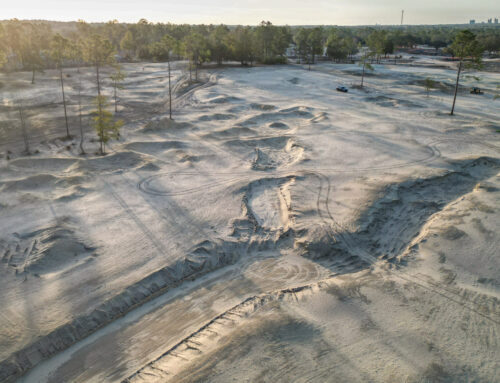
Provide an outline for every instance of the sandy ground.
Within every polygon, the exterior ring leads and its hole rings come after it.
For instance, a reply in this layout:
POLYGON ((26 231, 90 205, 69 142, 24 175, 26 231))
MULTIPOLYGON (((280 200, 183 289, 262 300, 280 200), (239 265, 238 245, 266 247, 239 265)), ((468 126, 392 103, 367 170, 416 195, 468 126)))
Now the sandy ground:
MULTIPOLYGON (((324 63, 308 71, 300 66, 214 69, 201 72, 201 83, 187 87, 179 65, 174 71, 175 121, 167 120, 166 67, 162 64, 128 64, 119 114, 126 122, 120 140, 110 144, 107 157, 97 156, 91 130, 86 128, 87 157, 78 154, 78 138, 64 142, 63 114, 55 72, 43 73, 35 86, 28 85, 28 74, 2 78, 0 184, 0 342, 1 380, 12 381, 24 373, 23 382, 149 382, 310 381, 439 382, 500 382, 499 228, 500 164, 499 108, 492 93, 500 79, 498 73, 481 73, 484 96, 468 95, 467 88, 477 80, 466 79, 458 99, 455 117, 448 116, 455 73, 442 63, 417 67, 380 65, 366 79, 365 90, 351 87, 359 83, 359 67, 324 63), (26 107, 34 154, 23 157, 16 111, 20 98, 26 107), (428 76, 439 86, 427 97, 421 83, 428 76), (339 84, 352 88, 347 95, 334 90, 339 84)), ((70 69, 71 130, 78 128, 74 92, 80 76, 70 69)), ((86 101, 94 93, 92 71, 82 68, 82 86, 86 101)))

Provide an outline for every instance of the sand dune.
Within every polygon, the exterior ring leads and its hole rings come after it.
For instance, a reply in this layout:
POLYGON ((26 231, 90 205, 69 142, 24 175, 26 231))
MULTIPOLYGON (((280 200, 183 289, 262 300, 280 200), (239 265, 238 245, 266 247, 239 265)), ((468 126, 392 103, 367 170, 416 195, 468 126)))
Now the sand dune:
MULTIPOLYGON (((58 83, 26 87, 6 80, 7 89, 19 87, 18 97, 34 101, 30 114, 33 154, 24 157, 22 137, 2 122, 0 136, 10 152, 0 145, 0 306, 0 381, 43 382, 218 382, 241 381, 312 382, 335 381, 369 382, 498 382, 500 314, 499 245, 500 141, 497 134, 499 115, 488 92, 482 97, 460 93, 456 117, 448 116, 450 70, 440 67, 377 66, 363 90, 353 86, 347 94, 334 91, 337 84, 358 84, 361 69, 342 64, 321 63, 308 72, 299 66, 212 69, 200 72, 201 82, 190 84, 179 63, 174 64, 174 121, 168 118, 166 67, 161 64, 125 64, 127 74, 118 115, 126 121, 118 141, 109 141, 106 156, 96 155, 98 144, 89 128, 85 129, 87 155, 79 155, 78 136, 66 141, 60 106, 55 99, 58 83), (429 98, 418 84, 430 74, 442 83, 429 98)), ((82 68, 85 99, 95 92, 92 73, 82 68)), ((0 108, 0 121, 10 121, 12 109, 0 108)), ((499 80, 497 73, 486 73, 485 85, 499 80)), ((77 128, 75 110, 71 109, 71 130, 77 128)))

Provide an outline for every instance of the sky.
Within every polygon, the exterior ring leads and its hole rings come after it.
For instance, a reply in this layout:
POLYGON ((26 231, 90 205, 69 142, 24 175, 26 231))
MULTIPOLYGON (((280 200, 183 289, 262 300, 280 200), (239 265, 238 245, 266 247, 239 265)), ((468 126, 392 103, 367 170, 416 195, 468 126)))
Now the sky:
POLYGON ((404 24, 459 24, 468 23, 471 18, 484 22, 488 18, 500 17, 500 0, 311 0, 122 0, 0 0, 0 19, 42 19, 64 21, 82 19, 89 22, 100 22, 115 19, 121 22, 137 22, 141 17, 153 22, 164 22, 198 24, 234 24, 255 25, 264 20, 280 25, 351 25, 400 24, 401 10, 404 10, 404 24))

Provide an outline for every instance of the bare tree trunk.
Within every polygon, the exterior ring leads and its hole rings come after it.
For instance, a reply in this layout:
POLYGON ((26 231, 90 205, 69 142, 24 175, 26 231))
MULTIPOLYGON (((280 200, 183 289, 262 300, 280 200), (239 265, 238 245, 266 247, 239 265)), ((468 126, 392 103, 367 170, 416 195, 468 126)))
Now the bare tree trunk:
POLYGON ((172 119, 172 101, 171 82, 171 72, 170 59, 168 62, 168 75, 169 93, 169 117, 171 121, 172 119))
POLYGON ((68 121, 67 112, 67 110, 65 98, 65 93, 63 79, 63 73, 61 65, 60 68, 60 76, 61 86, 63 101, 64 110, 66 129, 67 136, 68 140, 70 138, 68 121))
POLYGON ((362 78, 361 83, 361 87, 363 87, 364 81, 365 70, 366 62, 364 62, 363 65, 362 78))
POLYGON ((115 115, 117 112, 117 84, 115 80, 114 85, 114 101, 115 111, 115 115))
POLYGON ((102 110, 101 99, 99 95, 98 98, 98 112, 100 139, 100 151, 101 155, 104 155, 104 134, 102 122, 102 110))
POLYGON ((99 66, 97 62, 96 63, 96 76, 98 95, 98 110, 100 141, 100 151, 101 155, 104 155, 104 143, 103 138, 104 135, 102 123, 102 109, 100 95, 101 97, 100 83, 99 70, 99 66))
POLYGON ((85 152, 83 146, 83 142, 84 138, 83 134, 82 117, 81 97, 81 77, 79 80, 78 96, 79 116, 79 123, 80 137, 81 135, 80 142, 80 148, 81 154, 85 154, 85 152))
POLYGON ((28 155, 30 152, 29 148, 29 144, 28 135, 25 122, 22 102, 21 100, 19 107, 19 112, 21 124, 21 127, 23 138, 25 145, 25 150, 28 155))
POLYGON ((99 66, 96 62, 96 78, 97 86, 98 96, 102 95, 101 94, 100 85, 100 77, 99 70, 99 66))
POLYGON ((189 69, 190 83, 192 82, 192 63, 193 62, 189 61, 189 69))
POLYGON ((32 71, 32 79, 31 83, 34 84, 35 82, 35 69, 33 66, 32 71))
POLYGON ((453 115, 454 113, 455 106, 456 100, 459 84, 459 80, 461 72, 462 66, 462 60, 460 60, 457 73, 456 84, 455 89, 453 102, 451 111, 450 115, 453 115))

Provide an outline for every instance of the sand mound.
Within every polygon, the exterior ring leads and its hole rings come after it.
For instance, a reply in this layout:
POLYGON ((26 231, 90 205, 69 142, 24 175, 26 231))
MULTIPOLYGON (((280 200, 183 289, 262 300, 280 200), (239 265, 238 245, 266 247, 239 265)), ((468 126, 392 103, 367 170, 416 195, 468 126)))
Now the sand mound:
POLYGON ((162 119, 153 120, 147 123, 143 128, 139 129, 140 132, 145 133, 160 133, 164 132, 168 130, 176 129, 188 129, 188 128, 192 129, 193 125, 189 123, 185 122, 178 122, 174 120, 170 120, 169 118, 160 118, 162 119))
POLYGON ((249 139, 241 139, 229 140, 224 143, 225 146, 238 149, 241 148, 246 148, 250 149, 267 147, 271 148, 276 149, 284 148, 290 139, 289 137, 281 136, 275 136, 277 137, 272 137, 249 139))
POLYGON ((100 157, 98 157, 80 161, 77 166, 80 170, 89 171, 119 171, 137 168, 143 166, 151 161, 144 155, 131 151, 123 151, 100 157))
POLYGON ((481 177, 491 175, 492 173, 500 168, 500 160, 495 158, 482 156, 484 157, 481 157, 464 161, 456 161, 457 169, 460 170, 465 171, 475 177, 481 177))
POLYGON ((314 123, 322 122, 328 120, 328 118, 327 113, 323 112, 321 112, 317 114, 312 118, 309 120, 314 123))
POLYGON ((296 143, 293 139, 288 139, 284 147, 278 148, 268 147, 258 148, 260 147, 255 148, 255 156, 252 162, 252 168, 258 170, 274 169, 279 167, 288 166, 297 162, 303 158, 304 149, 296 143))
POLYGON ((80 184, 84 182, 84 178, 80 175, 76 175, 67 177, 60 177, 49 174, 39 174, 30 176, 19 179, 6 181, 0 184, 0 190, 7 192, 26 191, 34 191, 51 188, 49 189, 65 188, 80 184))
POLYGON ((95 248, 84 243, 75 233, 74 224, 67 218, 63 218, 58 220, 55 224, 44 227, 36 231, 19 235, 17 241, 11 244, 4 252, 2 256, 2 261, 12 267, 18 272, 27 272, 41 275, 58 271, 66 268, 70 265, 90 256, 95 248))
POLYGON ((161 168, 156 165, 152 163, 147 163, 136 170, 143 171, 157 171, 161 168))
POLYGON ((289 114, 302 117, 307 117, 311 116, 311 113, 314 109, 310 107, 304 106, 293 106, 295 107, 286 108, 279 111, 282 113, 289 114))
POLYGON ((53 187, 57 181, 57 177, 49 174, 37 174, 39 175, 29 176, 21 179, 15 180, 7 181, 1 184, 2 191, 8 191, 13 192, 17 191, 38 189, 45 188, 53 187))
POLYGON ((258 110, 267 111, 276 109, 277 108, 273 105, 265 104, 253 103, 251 104, 250 105, 251 109, 258 110))
POLYGON ((289 129, 289 126, 287 124, 277 121, 279 122, 273 122, 268 125, 270 128, 277 129, 285 129, 283 130, 289 129))
POLYGON ((156 153, 166 151, 166 150, 183 148, 187 147, 187 143, 180 141, 152 141, 150 142, 132 142, 125 145, 124 146, 125 149, 142 153, 156 153))
POLYGON ((256 131, 250 128, 246 127, 235 126, 230 128, 214 131, 205 135, 207 137, 218 139, 224 138, 254 136, 258 133, 256 131))
POLYGON ((231 114, 216 113, 216 114, 207 115, 203 115, 198 118, 199 121, 219 121, 235 119, 236 117, 235 115, 231 114))
POLYGON ((22 158, 11 161, 9 165, 24 169, 48 172, 52 171, 57 172, 61 172, 66 170, 78 160, 69 158, 22 158))
POLYGON ((413 108, 422 108, 425 106, 408 100, 392 98, 387 96, 380 95, 378 96, 365 97, 365 101, 374 103, 379 106, 386 107, 399 107, 401 106, 413 108))
POLYGON ((80 198, 86 195, 90 190, 86 188, 79 186, 72 186, 63 192, 59 194, 56 194, 55 200, 61 202, 65 202, 72 201, 78 198, 80 198))
POLYGON ((206 100, 206 102, 213 104, 218 104, 231 103, 241 101, 241 99, 237 97, 231 96, 217 96, 217 97, 206 100))
POLYGON ((269 230, 276 230, 280 229, 283 231, 287 230, 290 225, 290 219, 289 212, 291 208, 291 199, 289 191, 290 185, 294 182, 293 178, 285 177, 287 178, 267 178, 258 180, 249 184, 245 200, 247 201, 248 211, 250 215, 257 223, 259 227, 269 230))
POLYGON ((243 139, 226 141, 224 145, 242 154, 246 151, 251 158, 252 167, 257 170, 264 170, 291 165, 303 159, 304 148, 291 138, 282 136, 272 137, 257 139, 243 139))
POLYGON ((239 123, 240 125, 245 126, 249 126, 262 124, 267 122, 270 123, 286 119, 311 119, 315 117, 311 112, 312 108, 305 107, 301 106, 289 108, 274 112, 268 112, 255 115, 239 123))
POLYGON ((199 162, 202 157, 200 156, 193 155, 183 150, 178 149, 180 150, 176 150, 173 152, 177 161, 183 163, 199 162))

